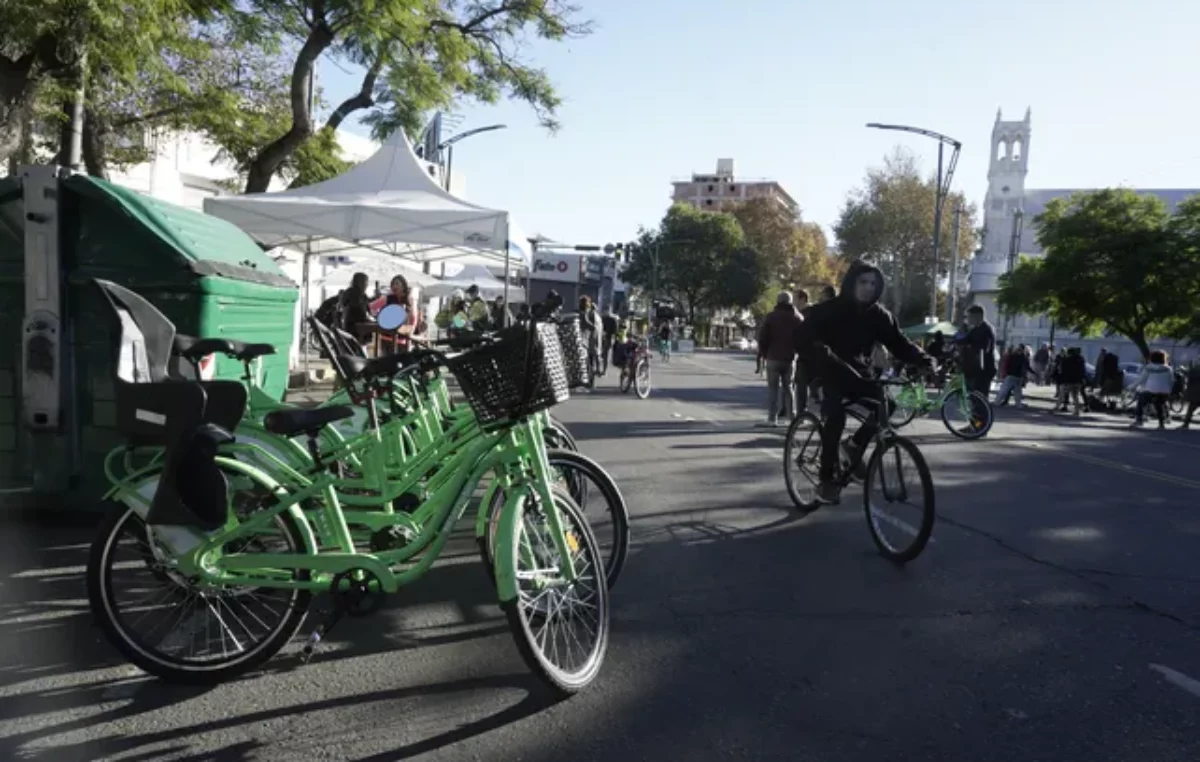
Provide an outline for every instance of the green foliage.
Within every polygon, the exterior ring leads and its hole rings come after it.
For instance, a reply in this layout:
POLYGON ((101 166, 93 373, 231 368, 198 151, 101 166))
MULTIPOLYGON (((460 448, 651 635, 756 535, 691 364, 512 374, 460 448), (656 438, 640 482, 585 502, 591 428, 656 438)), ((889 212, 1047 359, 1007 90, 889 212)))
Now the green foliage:
POLYGON ((932 237, 937 179, 923 176, 914 156, 898 148, 885 162, 883 167, 868 171, 865 185, 847 198, 834 229, 838 240, 840 257, 846 262, 860 258, 874 260, 880 267, 888 280, 886 300, 902 325, 919 323, 926 315, 934 277, 939 283, 949 275, 954 235, 954 209, 962 204, 963 212, 957 260, 960 268, 958 282, 964 284, 971 253, 976 247, 976 209, 960 194, 951 194, 944 202, 939 260, 936 270, 933 265, 932 237))
POLYGON ((1200 198, 1187 199, 1172 216, 1160 198, 1142 195, 1127 189, 1109 189, 1052 201, 1035 220, 1038 241, 1046 253, 1043 259, 1023 259, 1013 272, 1000 278, 999 305, 1013 312, 1046 313, 1065 326, 1086 336, 1102 331, 1126 336, 1147 356, 1149 338, 1161 336, 1184 339, 1195 316, 1195 297, 1200 291, 1200 198))
POLYGON ((762 254, 762 263, 769 271, 769 277, 785 283, 803 285, 828 281, 834 277, 834 264, 829 254, 825 235, 820 226, 814 223, 806 223, 792 216, 785 208, 770 198, 758 198, 736 205, 731 211, 744 231, 747 244, 762 254))
POLYGON ((757 297, 757 290, 749 294, 752 284, 765 285, 770 272, 760 264, 758 253, 744 247, 746 237, 732 214, 702 211, 685 204, 675 204, 670 208, 656 231, 640 231, 637 248, 622 275, 625 281, 646 291, 652 291, 681 305, 693 323, 698 309, 733 306, 750 306, 757 297), (739 263, 747 272, 733 275, 733 263, 739 263), (657 254, 657 272, 654 265, 657 254))

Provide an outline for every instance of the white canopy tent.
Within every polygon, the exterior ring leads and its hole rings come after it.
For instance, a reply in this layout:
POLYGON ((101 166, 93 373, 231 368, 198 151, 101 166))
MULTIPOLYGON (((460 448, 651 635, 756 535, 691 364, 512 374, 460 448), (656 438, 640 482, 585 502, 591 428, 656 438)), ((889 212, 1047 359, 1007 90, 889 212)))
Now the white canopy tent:
POLYGON ((507 212, 485 208, 454 197, 435 180, 436 168, 418 159, 402 131, 397 130, 375 154, 338 177, 309 186, 270 193, 205 198, 204 212, 226 219, 266 245, 301 247, 310 253, 304 257, 302 296, 304 314, 308 311, 309 274, 314 242, 318 242, 321 256, 336 252, 329 241, 340 241, 349 249, 370 249, 418 264, 451 261, 467 264, 484 264, 531 267, 533 257, 523 244, 510 245, 514 230, 507 212))
MULTIPOLYGON (((509 213, 486 208, 461 200, 442 188, 430 173, 436 170, 418 160, 402 131, 397 131, 373 156, 338 177, 309 186, 271 193, 210 197, 204 201, 205 212, 226 219, 266 244, 299 243, 331 238, 358 247, 367 247, 419 263, 452 259, 466 263, 494 263, 514 254, 527 266, 529 257, 524 248, 509 250, 509 213)), ((335 250, 322 246, 323 255, 335 250)))
POLYGON ((509 285, 506 290, 504 281, 491 273, 487 268, 480 265, 467 265, 463 270, 454 276, 440 280, 437 284, 426 287, 426 294, 435 297, 447 296, 458 290, 464 290, 477 285, 482 296, 489 298, 504 294, 506 303, 519 303, 525 301, 525 291, 523 287, 509 285))

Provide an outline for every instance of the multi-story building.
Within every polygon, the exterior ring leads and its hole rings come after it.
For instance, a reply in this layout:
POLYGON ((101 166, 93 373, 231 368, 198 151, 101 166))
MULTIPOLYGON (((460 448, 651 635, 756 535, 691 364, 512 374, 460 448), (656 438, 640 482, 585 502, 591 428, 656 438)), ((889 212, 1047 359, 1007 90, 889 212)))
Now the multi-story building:
POLYGON ((718 159, 715 174, 693 174, 689 180, 673 181, 672 202, 686 203, 705 211, 718 211, 731 205, 757 198, 770 198, 779 203, 794 217, 799 218, 800 207, 793 197, 776 180, 743 178, 735 177, 733 158, 718 159))

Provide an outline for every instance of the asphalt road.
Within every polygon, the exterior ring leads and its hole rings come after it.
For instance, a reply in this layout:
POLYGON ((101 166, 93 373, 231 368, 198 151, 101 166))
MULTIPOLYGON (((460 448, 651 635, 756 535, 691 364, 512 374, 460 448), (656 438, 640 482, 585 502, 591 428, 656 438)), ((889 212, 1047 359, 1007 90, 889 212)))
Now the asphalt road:
POLYGON ((655 367, 656 392, 647 402, 615 393, 612 378, 560 409, 586 451, 612 470, 632 506, 635 536, 629 566, 613 597, 612 639, 604 673, 589 690, 566 702, 547 704, 520 660, 473 551, 464 545, 374 618, 339 625, 330 650, 306 667, 280 656, 268 672, 204 691, 167 687, 124 666, 90 623, 81 582, 87 532, 71 526, 4 525, 6 550, 0 557, 0 759, 77 760, 690 760, 729 759, 829 760, 1198 760, 1200 751, 1200 433, 1131 431, 1124 420, 1060 418, 1038 410, 1004 410, 988 439, 971 444, 953 440, 936 421, 918 421, 911 429, 936 479, 939 523, 923 557, 897 570, 874 553, 856 489, 840 505, 800 518, 783 491, 779 433, 757 428, 766 392, 746 356, 703 354, 655 367))

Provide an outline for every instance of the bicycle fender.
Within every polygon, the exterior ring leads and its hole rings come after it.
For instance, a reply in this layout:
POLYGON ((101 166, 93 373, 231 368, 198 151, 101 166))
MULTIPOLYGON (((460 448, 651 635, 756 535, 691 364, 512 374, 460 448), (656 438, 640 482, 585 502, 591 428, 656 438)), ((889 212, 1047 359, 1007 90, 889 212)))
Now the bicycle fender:
POLYGON ((501 605, 516 601, 519 595, 516 577, 516 569, 513 562, 515 556, 514 535, 529 495, 528 487, 518 487, 510 490, 501 513, 498 531, 494 567, 498 598, 501 605))

